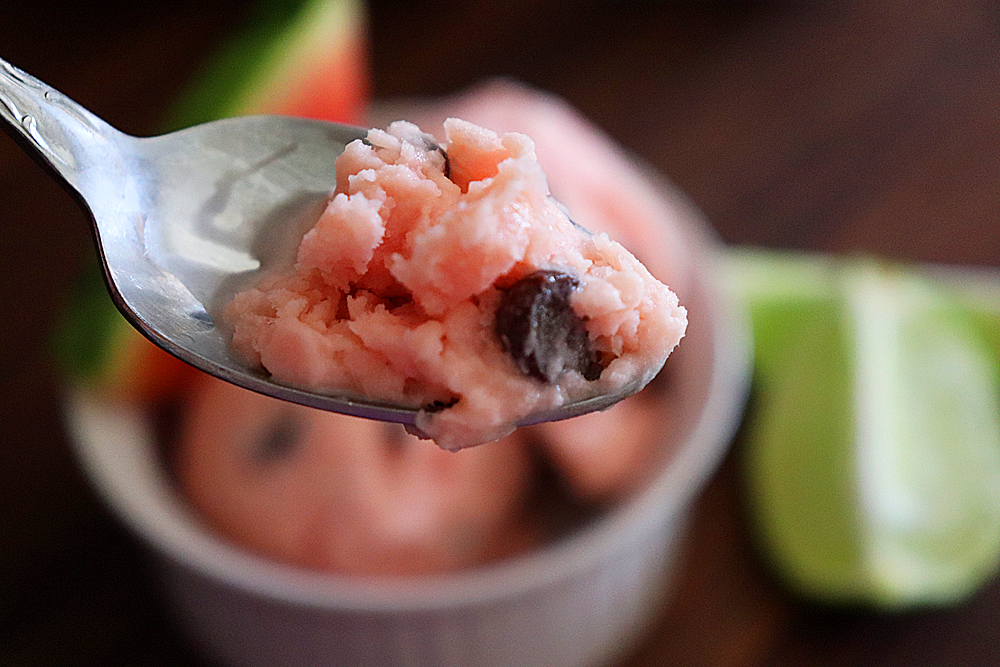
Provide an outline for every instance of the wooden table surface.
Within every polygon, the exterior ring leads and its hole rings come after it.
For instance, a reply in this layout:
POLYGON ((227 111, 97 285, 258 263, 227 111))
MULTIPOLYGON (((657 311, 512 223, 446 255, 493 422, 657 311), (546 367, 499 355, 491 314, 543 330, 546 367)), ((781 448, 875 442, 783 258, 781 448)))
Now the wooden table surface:
MULTIPOLYGON (((563 95, 629 148, 643 156, 691 195, 727 243, 845 252, 862 250, 899 258, 998 266, 1000 258, 1000 15, 994 3, 969 0, 751 3, 574 0, 444 3, 373 0, 370 4, 373 77, 376 95, 447 93, 489 75, 511 75, 563 95)), ((84 218, 67 196, 5 138, 0 143, 0 289, 7 315, 0 321, 0 421, 0 665, 207 664, 173 626, 147 571, 141 548, 96 500, 70 454, 59 414, 58 379, 46 350, 57 310, 91 244, 84 218)), ((747 666, 1000 664, 1000 585, 991 585, 957 608, 894 614, 818 608, 789 596, 759 561, 747 538, 739 491, 739 443, 698 502, 687 556, 681 565, 676 598, 642 649, 622 667, 685 665, 747 666)), ((48 82, 127 132, 148 134, 206 54, 246 20, 249 3, 205 0, 162 3, 39 2, 5 6, 0 24, 0 55, 48 82)))

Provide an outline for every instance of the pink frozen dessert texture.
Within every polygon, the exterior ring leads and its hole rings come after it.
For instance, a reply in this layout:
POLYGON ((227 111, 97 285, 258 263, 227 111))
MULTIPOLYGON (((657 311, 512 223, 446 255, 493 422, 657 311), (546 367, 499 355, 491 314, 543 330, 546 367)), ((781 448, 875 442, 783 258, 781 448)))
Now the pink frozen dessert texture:
POLYGON ((207 376, 193 390, 181 429, 176 465, 178 478, 186 496, 211 528, 233 542, 270 559, 303 568, 354 575, 413 575, 459 570, 502 559, 524 551, 543 539, 540 523, 532 514, 532 453, 516 438, 456 453, 445 451, 407 434, 399 425, 355 418, 299 406, 251 392, 207 376))
POLYGON ((418 408, 417 429, 448 450, 500 439, 528 415, 627 386, 637 391, 656 375, 685 332, 687 314, 675 295, 622 246, 603 233, 591 233, 575 224, 551 197, 531 139, 519 133, 499 134, 453 117, 444 122, 444 141, 440 143, 411 123, 398 121, 349 145, 336 164, 337 186, 317 224, 303 238, 292 271, 267 277, 230 301, 224 318, 232 325, 234 347, 283 383, 329 393, 347 393, 418 408))

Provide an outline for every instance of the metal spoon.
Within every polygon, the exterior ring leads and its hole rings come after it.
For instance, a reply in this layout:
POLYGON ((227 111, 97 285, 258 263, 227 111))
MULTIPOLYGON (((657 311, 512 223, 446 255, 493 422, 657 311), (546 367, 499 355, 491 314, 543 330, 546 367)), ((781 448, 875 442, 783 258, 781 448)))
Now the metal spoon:
MULTIPOLYGON (((284 400, 331 411, 413 426, 418 410, 350 395, 317 394, 273 382, 264 370, 249 367, 231 353, 228 336, 211 315, 242 284, 290 255, 305 229, 317 220, 336 179, 334 161, 351 141, 366 137, 365 129, 313 120, 278 116, 255 116, 223 119, 161 136, 142 138, 124 134, 42 82, 0 58, 0 125, 37 161, 62 182, 92 218, 92 227, 111 298, 127 319, 150 340, 187 363, 231 383, 284 400)), ((573 416, 608 407, 636 389, 627 387, 621 394, 598 396, 524 419, 522 425, 573 416)))

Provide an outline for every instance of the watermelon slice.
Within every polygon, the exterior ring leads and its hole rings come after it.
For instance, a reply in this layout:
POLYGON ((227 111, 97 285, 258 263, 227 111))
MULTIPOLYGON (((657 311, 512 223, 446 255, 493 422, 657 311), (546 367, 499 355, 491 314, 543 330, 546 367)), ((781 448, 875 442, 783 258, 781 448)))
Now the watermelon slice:
POLYGON ((260 113, 302 116, 356 124, 364 118, 369 92, 369 79, 366 19, 360 0, 274 0, 261 5, 256 16, 239 35, 212 57, 167 119, 168 129, 176 129, 224 117, 260 113))
POLYGON ((101 392, 116 400, 136 399, 145 401, 164 398, 186 383, 200 371, 168 354, 141 335, 123 318, 109 297, 96 261, 84 270, 81 278, 70 295, 55 337, 55 355, 62 368, 68 370, 73 381, 89 389, 101 392))
MULTIPOLYGON (((246 27, 212 56, 175 107, 166 114, 164 132, 228 116, 261 113, 304 116, 357 125, 365 115, 369 89, 366 19, 360 0, 271 0, 261 3, 246 27)), ((185 388, 197 371, 148 341, 123 318, 111 302, 96 265, 86 271, 73 295, 56 334, 55 356, 72 381, 114 398, 153 403, 185 388)))

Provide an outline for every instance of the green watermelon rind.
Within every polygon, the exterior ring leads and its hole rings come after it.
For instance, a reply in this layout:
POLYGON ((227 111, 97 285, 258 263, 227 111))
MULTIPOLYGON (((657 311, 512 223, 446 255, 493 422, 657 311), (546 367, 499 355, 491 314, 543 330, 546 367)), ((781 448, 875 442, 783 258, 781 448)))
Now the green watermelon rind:
POLYGON ((130 333, 131 326, 118 310, 109 296, 100 267, 92 261, 81 272, 77 282, 70 291, 52 341, 53 356, 60 369, 75 382, 86 385, 96 383, 106 375, 122 337, 130 333))
MULTIPOLYGON (((210 57, 175 106, 166 113, 162 129, 166 132, 225 117, 267 71, 302 33, 302 22, 310 20, 315 8, 332 0, 263 0, 257 4, 252 17, 244 27, 210 57)), ((123 338, 137 334, 111 301, 98 264, 92 261, 82 269, 78 285, 73 289, 54 332, 52 344, 53 356, 60 371, 73 382, 84 385, 95 385, 110 381, 109 376, 121 371, 114 362, 123 338)))
POLYGON ((164 131, 171 131, 233 115, 234 108, 250 89, 255 88, 270 64, 279 60, 281 55, 298 36, 303 18, 309 15, 311 7, 327 0, 269 0, 258 3, 253 16, 243 29, 210 57, 172 110, 168 111, 164 131))

